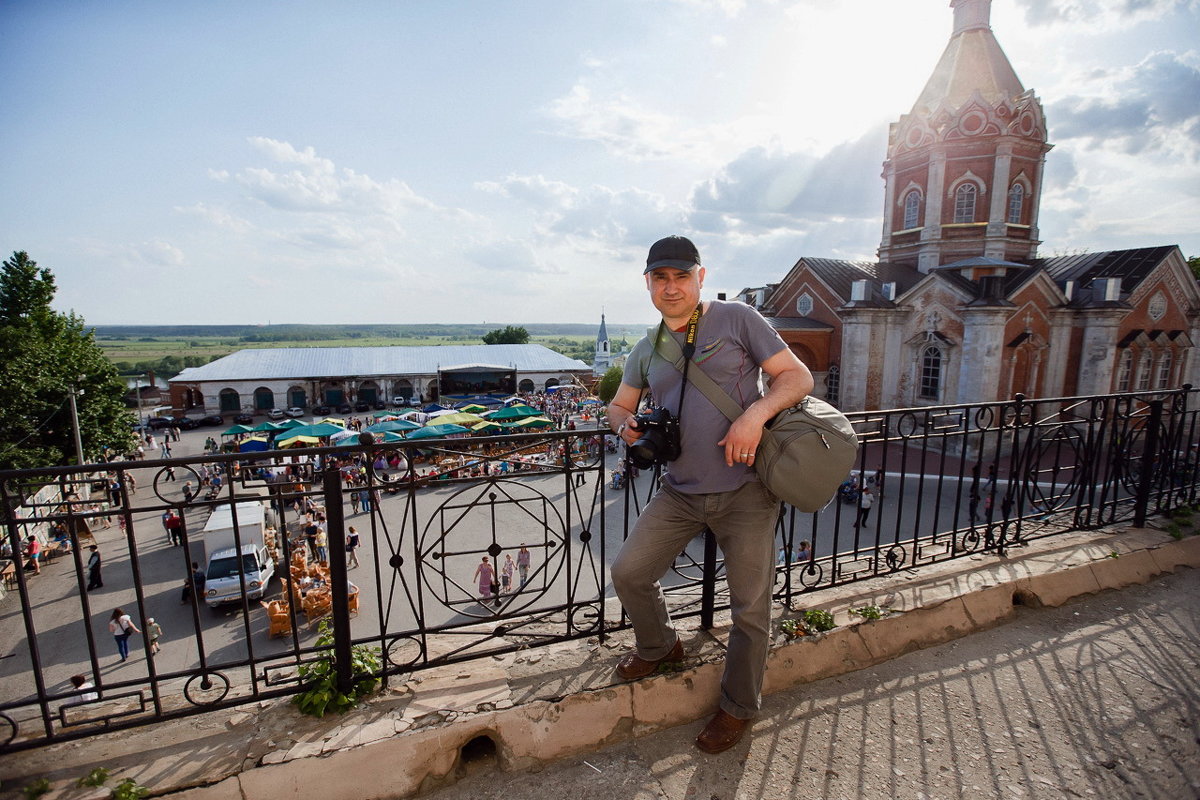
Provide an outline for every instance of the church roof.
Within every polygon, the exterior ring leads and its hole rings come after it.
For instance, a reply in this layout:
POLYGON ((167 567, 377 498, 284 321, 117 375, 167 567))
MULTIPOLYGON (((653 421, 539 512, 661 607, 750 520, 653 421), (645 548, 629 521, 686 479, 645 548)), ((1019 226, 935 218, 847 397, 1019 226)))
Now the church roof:
POLYGON ((851 285, 858 280, 870 280, 881 283, 896 283, 898 294, 908 290, 924 277, 916 268, 884 262, 851 261, 831 259, 805 257, 800 260, 814 273, 845 303, 851 296, 851 285))
POLYGON ((822 322, 804 317, 766 317, 766 320, 777 330, 833 330, 833 326, 822 322))
POLYGON ((955 29, 932 74, 914 105, 911 113, 931 112, 940 107, 956 109, 963 105, 975 91, 979 91, 984 100, 992 104, 1014 99, 1024 93, 1024 89, 1011 64, 998 43, 988 23, 990 0, 960 0, 955 9, 955 29))
POLYGON ((1121 277, 1124 290, 1139 284, 1175 249, 1174 245, 1156 247, 1108 251, 1035 259, 1030 264, 1042 267, 1056 282, 1063 283, 1068 280, 1073 280, 1080 284, 1099 278, 1110 277, 1121 277))

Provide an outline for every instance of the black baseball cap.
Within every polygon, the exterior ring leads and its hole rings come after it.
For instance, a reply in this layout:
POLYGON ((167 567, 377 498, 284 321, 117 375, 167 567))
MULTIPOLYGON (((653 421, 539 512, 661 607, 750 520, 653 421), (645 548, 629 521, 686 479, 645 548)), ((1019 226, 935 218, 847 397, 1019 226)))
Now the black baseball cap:
POLYGON ((667 267, 686 271, 690 271, 701 264, 700 256, 694 243, 685 237, 672 235, 655 242, 650 248, 644 275, 659 267, 667 267))

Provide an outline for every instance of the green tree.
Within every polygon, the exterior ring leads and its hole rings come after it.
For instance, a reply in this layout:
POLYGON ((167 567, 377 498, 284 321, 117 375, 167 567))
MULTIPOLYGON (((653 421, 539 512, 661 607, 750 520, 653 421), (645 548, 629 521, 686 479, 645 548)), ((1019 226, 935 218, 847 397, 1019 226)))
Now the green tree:
POLYGON ((17 251, 0 269, 0 362, 5 366, 0 381, 0 469, 23 468, 73 463, 75 452, 69 397, 73 388, 80 393, 77 398, 79 425, 86 460, 96 460, 105 445, 124 453, 133 446, 132 417, 121 402, 125 390, 116 372, 80 316, 55 312, 50 305, 57 288, 50 269, 41 268, 22 251, 17 251))
POLYGON ((613 399, 619 387, 622 377, 622 368, 614 366, 608 369, 601 378, 598 387, 598 398, 603 402, 607 404, 613 399))
POLYGON ((1198 279, 1200 279, 1200 256, 1192 256, 1187 259, 1187 263, 1193 274, 1198 279))
POLYGON ((489 332, 482 337, 483 342, 488 345, 497 344, 527 344, 530 337, 528 331, 523 327, 506 326, 503 330, 497 329, 489 332))

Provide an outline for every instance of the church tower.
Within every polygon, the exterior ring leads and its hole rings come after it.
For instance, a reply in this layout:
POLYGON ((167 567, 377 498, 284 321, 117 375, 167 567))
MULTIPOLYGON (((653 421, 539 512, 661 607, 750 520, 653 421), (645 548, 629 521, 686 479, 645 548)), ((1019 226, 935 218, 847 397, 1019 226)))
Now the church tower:
POLYGON ((613 356, 606 326, 605 317, 602 312, 601 323, 596 341, 593 368, 593 374, 602 375, 613 365, 613 356))
POLYGON ((911 111, 890 126, 887 156, 883 166, 885 193, 883 233, 878 253, 880 262, 911 266, 925 272, 942 265, 975 257, 1026 263, 1037 257, 1039 204, 1045 155, 1049 150, 1042 106, 1032 90, 1025 90, 990 29, 990 0, 951 0, 954 16, 951 39, 911 111))

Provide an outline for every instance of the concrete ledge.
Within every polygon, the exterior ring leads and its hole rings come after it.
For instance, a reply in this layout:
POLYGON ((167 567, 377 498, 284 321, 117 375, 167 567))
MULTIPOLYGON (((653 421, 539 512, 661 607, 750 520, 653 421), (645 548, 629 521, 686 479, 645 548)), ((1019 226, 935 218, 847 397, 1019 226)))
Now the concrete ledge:
MULTIPOLYGON (((281 701, 231 712, 213 725, 210 715, 0 758, 0 774, 6 778, 0 798, 18 797, 17 788, 43 775, 53 782, 50 799, 82 800, 73 781, 96 765, 113 769, 116 780, 128 777, 176 800, 240 800, 247 797, 364 800, 404 797, 454 782, 470 765, 472 750, 507 770, 525 769, 703 718, 716 707, 723 664, 725 629, 682 632, 689 656, 684 669, 631 683, 618 682, 611 668, 631 642, 627 633, 606 642, 569 643, 499 660, 415 675, 407 684, 342 717, 311 720, 281 701), (568 694, 546 696, 567 686, 568 694)), ((805 607, 831 610, 841 626, 822 635, 788 639, 781 634, 769 655, 764 691, 768 694, 875 665, 905 653, 939 644, 1001 623, 1015 614, 1015 606, 1057 606, 1079 596, 1135 584, 1183 567, 1200 568, 1200 536, 1177 541, 1156 530, 1070 533, 1011 551, 1008 558, 978 555, 802 596, 805 607), (885 605, 899 612, 875 621, 853 623, 849 610, 866 604, 885 605)), ((795 610, 779 609, 780 618, 795 610)))

